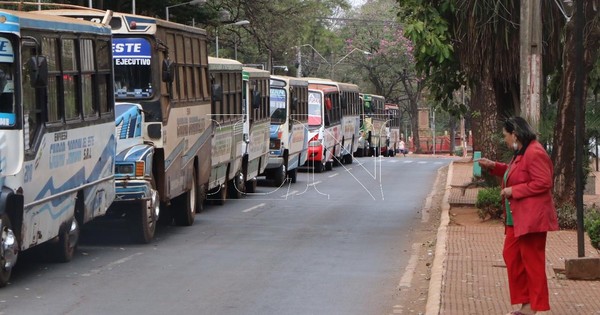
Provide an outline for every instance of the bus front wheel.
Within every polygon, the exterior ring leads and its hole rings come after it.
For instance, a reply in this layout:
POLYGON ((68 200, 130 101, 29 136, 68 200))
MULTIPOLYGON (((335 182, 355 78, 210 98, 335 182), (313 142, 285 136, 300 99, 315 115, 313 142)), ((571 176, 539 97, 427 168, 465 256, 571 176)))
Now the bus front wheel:
POLYGON ((132 224, 134 225, 135 237, 140 243, 148 243, 153 239, 156 229, 157 220, 160 214, 160 201, 158 191, 153 188, 151 190, 151 198, 148 200, 141 200, 138 209, 133 210, 132 217, 132 224))
POLYGON ((1 222, 0 223, 0 287, 3 287, 7 285, 11 275, 12 269, 17 261, 18 253, 16 238, 12 229, 11 221, 7 214, 2 214, 0 217, 1 222))

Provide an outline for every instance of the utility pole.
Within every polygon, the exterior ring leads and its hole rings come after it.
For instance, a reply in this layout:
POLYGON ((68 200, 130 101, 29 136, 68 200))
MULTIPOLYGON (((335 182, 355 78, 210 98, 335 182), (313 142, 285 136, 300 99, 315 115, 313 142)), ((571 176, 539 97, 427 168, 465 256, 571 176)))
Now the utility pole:
POLYGON ((521 1, 520 15, 520 108, 516 108, 516 115, 522 115, 532 125, 535 130, 539 130, 541 99, 542 71, 542 45, 541 0, 530 0, 526 1, 521 1))
POLYGON ((301 51, 301 46, 299 45, 296 47, 297 51, 297 61, 298 65, 297 70, 297 77, 302 77, 302 68, 301 51))
MULTIPOLYGON (((465 158, 467 157, 467 143, 466 139, 465 120, 464 115, 461 114, 460 123, 461 136, 461 140, 462 152, 463 152, 462 157, 465 158)), ((465 102, 465 87, 464 84, 461 88, 462 92, 462 103, 464 106, 465 102)))

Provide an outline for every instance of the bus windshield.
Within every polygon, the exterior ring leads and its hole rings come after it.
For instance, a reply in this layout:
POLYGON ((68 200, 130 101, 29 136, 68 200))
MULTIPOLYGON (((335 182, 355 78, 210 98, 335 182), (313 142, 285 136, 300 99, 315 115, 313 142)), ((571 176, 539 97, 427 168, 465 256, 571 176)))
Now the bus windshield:
POLYGON ((281 88, 270 88, 270 108, 271 124, 282 124, 286 122, 287 114, 287 107, 286 109, 287 98, 286 91, 281 88))
POLYGON ((15 76, 14 73, 15 69, 14 62, 14 54, 10 40, 0 36, 0 128, 11 128, 16 125, 15 102, 14 80, 15 76))
POLYGON ((308 113, 308 122, 309 126, 313 127, 317 127, 321 126, 322 118, 322 114, 321 110, 322 106, 321 101, 321 94, 317 92, 309 92, 308 113))
POLYGON ((143 38, 113 38, 113 54, 115 82, 115 97, 118 99, 128 99, 149 98, 153 95, 151 68, 151 46, 149 41, 143 38))

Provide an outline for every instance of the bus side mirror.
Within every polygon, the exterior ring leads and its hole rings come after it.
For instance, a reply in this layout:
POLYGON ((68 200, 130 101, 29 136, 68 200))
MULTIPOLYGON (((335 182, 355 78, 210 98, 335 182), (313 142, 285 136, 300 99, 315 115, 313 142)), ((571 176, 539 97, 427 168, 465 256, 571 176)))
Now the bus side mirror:
POLYGON ((292 110, 297 110, 298 105, 299 101, 297 97, 295 95, 292 99, 291 106, 292 110))
POLYGON ((34 56, 28 61, 28 65, 30 82, 31 87, 36 88, 43 88, 47 86, 48 82, 48 67, 47 60, 45 56, 34 56))
POLYGON ((172 83, 174 78, 173 74, 174 72, 175 65, 172 61, 168 59, 164 59, 163 61, 162 68, 162 81, 166 83, 172 83))
POLYGON ((212 102, 221 101, 223 100, 223 90, 221 85, 219 84, 212 84, 211 89, 211 98, 212 102))
POLYGON ((256 109, 260 108, 262 95, 261 96, 261 92, 257 90, 253 90, 252 95, 251 103, 251 107, 254 109, 256 109))

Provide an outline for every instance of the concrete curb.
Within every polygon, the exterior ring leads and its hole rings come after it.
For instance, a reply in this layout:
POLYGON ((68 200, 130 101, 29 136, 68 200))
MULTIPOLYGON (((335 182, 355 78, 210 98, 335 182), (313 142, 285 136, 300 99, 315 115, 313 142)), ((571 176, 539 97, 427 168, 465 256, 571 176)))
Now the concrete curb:
POLYGON ((450 206, 448 202, 450 193, 453 174, 453 167, 454 161, 449 166, 445 192, 442 201, 441 220, 437 235, 435 255, 431 271, 431 277, 429 285, 425 315, 437 315, 440 313, 442 285, 444 274, 444 267, 446 259, 447 243, 447 227, 449 223, 449 212, 450 206))

